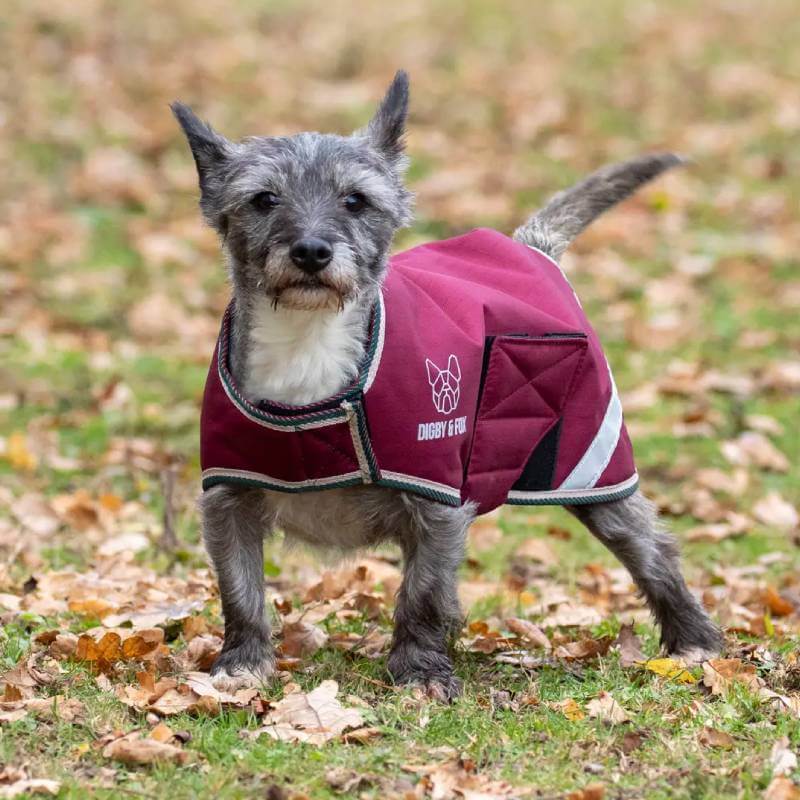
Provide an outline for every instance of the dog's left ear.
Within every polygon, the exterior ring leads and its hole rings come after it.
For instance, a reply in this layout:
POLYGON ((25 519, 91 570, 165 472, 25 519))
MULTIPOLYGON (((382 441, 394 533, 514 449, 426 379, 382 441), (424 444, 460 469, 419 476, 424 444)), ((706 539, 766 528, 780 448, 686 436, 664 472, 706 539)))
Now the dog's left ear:
POLYGON ((210 125, 200 120, 188 106, 178 101, 171 103, 170 108, 184 131, 192 152, 197 168, 201 192, 205 197, 210 194, 216 178, 232 154, 233 147, 232 143, 212 129, 210 125))
POLYGON ((366 128, 366 136, 374 147, 386 156, 393 166, 398 167, 402 165, 404 149, 404 134, 409 102, 409 81, 408 74, 403 70, 398 70, 377 111, 366 128))

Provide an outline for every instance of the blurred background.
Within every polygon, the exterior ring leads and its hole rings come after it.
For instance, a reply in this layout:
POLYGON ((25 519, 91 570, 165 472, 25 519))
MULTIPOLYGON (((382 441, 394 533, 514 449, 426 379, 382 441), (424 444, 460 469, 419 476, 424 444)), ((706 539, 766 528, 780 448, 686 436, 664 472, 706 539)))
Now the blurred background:
MULTIPOLYGON (((366 122, 397 67, 411 73, 410 182, 417 195, 417 222, 398 239, 398 248, 486 224, 509 232, 548 195, 602 164, 652 149, 673 149, 695 160, 595 224, 564 262, 607 347, 623 394, 645 486, 686 537, 690 576, 707 586, 709 568, 753 563, 776 584, 794 586, 798 457, 800 182, 800 16, 793 0, 508 2, 323 3, 173 0, 169 2, 5 0, 0 25, 0 287, 0 546, 4 553, 0 582, 13 588, 33 570, 91 563, 99 541, 125 534, 125 546, 163 566, 160 542, 165 527, 174 529, 183 559, 201 564, 194 501, 198 491, 197 407, 227 288, 217 242, 199 219, 194 164, 167 105, 179 97, 230 138, 312 129, 346 132, 366 122)), ((566 522, 556 509, 539 513, 503 512, 504 541, 476 560, 473 568, 497 581, 505 580, 508 555, 520 540, 566 522)), ((577 548, 556 534, 547 545, 573 554, 553 567, 569 582, 590 562, 613 564, 599 547, 577 548)))

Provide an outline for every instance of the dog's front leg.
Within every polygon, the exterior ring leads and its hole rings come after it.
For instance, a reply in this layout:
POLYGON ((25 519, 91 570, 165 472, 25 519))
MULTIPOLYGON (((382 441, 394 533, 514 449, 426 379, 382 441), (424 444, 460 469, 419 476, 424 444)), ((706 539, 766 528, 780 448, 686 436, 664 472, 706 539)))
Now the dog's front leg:
POLYGON ((471 507, 453 508, 407 496, 405 500, 410 512, 408 525, 401 537, 400 543, 403 549, 405 562, 403 582, 397 596, 393 642, 387 666, 396 684, 421 684, 432 697, 450 701, 460 693, 462 683, 453 675, 453 666, 449 653, 450 640, 460 629, 463 622, 457 594, 457 570, 463 559, 466 531, 473 517, 471 507))
POLYGON ((263 567, 263 537, 271 527, 271 518, 263 490, 218 486, 205 492, 201 500, 205 546, 217 575, 225 624, 225 634, 223 647, 211 670, 215 685, 222 690, 263 683, 274 671, 274 652, 270 636, 270 627, 265 614, 263 567))

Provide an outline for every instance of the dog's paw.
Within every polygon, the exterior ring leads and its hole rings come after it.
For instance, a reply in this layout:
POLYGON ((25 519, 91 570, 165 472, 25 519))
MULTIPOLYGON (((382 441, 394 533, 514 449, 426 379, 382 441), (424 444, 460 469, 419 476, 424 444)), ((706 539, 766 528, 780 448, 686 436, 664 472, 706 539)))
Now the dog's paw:
POLYGON ((237 664, 233 661, 226 659, 224 652, 213 666, 211 672, 211 683, 217 690, 231 693, 244 688, 259 688, 270 681, 275 672, 275 661, 271 658, 267 658, 254 665, 248 666, 237 664))
POLYGON ((462 693, 463 687, 461 680, 451 675, 444 678, 439 677, 427 680, 421 688, 423 689, 428 698, 445 703, 450 703, 457 699, 462 693))
POLYGON ((418 697, 425 697, 429 699, 446 703, 452 702, 462 694, 463 686, 462 681, 449 672, 438 671, 433 674, 428 672, 411 670, 394 677, 395 685, 411 688, 418 697))
POLYGON ((682 662, 686 666, 690 667, 699 665, 705 661, 716 658, 720 655, 719 649, 710 649, 698 647, 693 647, 677 652, 670 653, 671 657, 682 662))

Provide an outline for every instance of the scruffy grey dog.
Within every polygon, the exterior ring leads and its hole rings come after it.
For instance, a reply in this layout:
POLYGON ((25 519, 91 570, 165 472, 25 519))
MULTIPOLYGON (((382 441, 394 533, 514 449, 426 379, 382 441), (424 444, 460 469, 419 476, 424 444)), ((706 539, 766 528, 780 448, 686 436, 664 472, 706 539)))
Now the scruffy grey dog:
MULTIPOLYGON (((236 319, 231 370, 250 401, 308 404, 338 393, 355 378, 364 352, 369 316, 386 271, 393 234, 411 221, 412 197, 401 178, 406 164, 403 141, 408 105, 408 78, 399 71, 368 127, 349 136, 305 132, 291 137, 252 137, 235 144, 220 135, 179 102, 171 106, 190 143, 198 171, 203 215, 220 236, 230 270, 236 319)), ((398 490, 369 485, 317 491, 309 496, 220 484, 204 493, 201 501, 204 541, 218 577, 225 622, 225 646, 211 670, 218 685, 230 687, 268 678, 274 670, 274 653, 264 602, 263 537, 279 527, 286 535, 315 545, 348 549, 395 540, 403 551, 405 570, 394 617, 395 629, 387 667, 397 684, 421 684, 433 696, 449 700, 460 692, 447 645, 463 623, 457 597, 457 570, 464 556, 465 534, 475 515, 471 503, 455 508, 398 490)), ((675 540, 659 526, 653 506, 638 492, 626 499, 568 509, 627 566, 661 628, 662 643, 669 652, 693 659, 717 652, 721 635, 683 582, 675 540)), ((681 159, 671 155, 655 155, 604 168, 552 200, 514 233, 515 238, 558 259, 569 244, 594 218, 681 159)))

